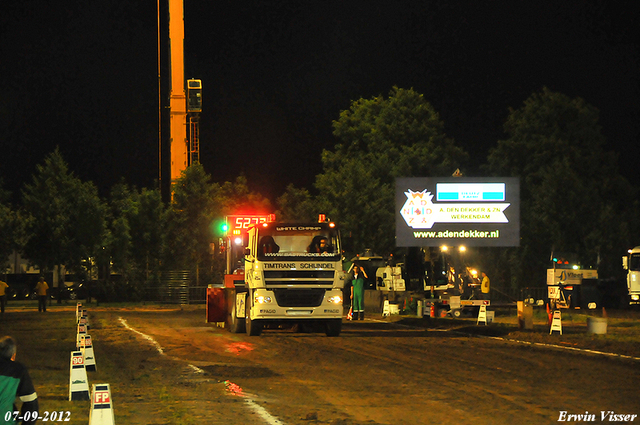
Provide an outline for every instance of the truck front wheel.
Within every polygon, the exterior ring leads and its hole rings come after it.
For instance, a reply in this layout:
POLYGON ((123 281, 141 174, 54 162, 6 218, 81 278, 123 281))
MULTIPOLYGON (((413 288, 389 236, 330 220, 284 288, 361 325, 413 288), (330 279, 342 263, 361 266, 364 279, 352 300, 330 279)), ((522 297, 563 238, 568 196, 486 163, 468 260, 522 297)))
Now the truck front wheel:
POLYGON ((229 311, 228 316, 228 328, 231 333, 241 333, 245 332, 245 320, 237 317, 237 309, 235 293, 232 294, 234 295, 230 297, 230 301, 228 307, 229 311))
POLYGON ((247 335, 252 336, 260 336, 262 329, 262 322, 255 320, 251 320, 250 315, 250 310, 249 299, 246 303, 245 319, 245 323, 246 331, 247 335))
POLYGON ((340 319, 333 319, 331 320, 327 320, 325 324, 325 328, 326 334, 329 337, 338 337, 341 331, 342 320, 340 319))

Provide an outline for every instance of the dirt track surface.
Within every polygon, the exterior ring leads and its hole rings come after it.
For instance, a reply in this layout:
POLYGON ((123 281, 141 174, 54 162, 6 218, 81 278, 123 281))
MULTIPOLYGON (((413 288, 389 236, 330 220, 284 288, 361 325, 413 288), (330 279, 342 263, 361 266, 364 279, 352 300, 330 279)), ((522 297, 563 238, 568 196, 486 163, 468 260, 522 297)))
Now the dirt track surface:
POLYGON ((126 412, 126 424, 198 423, 265 424, 460 424, 534 424, 557 423, 562 414, 594 414, 596 423, 601 422, 601 411, 619 414, 640 414, 640 361, 551 348, 476 336, 441 329, 416 327, 370 319, 363 322, 345 322, 341 337, 329 338, 322 333, 296 333, 289 330, 265 330, 260 338, 231 333, 206 322, 203 308, 185 309, 93 309, 90 314, 98 360, 102 356, 119 363, 123 373, 131 376, 129 386, 121 386, 114 398, 124 403, 137 403, 137 408, 126 412), (176 411, 176 420, 166 419, 167 411, 176 411), (156 387, 142 390, 140 384, 147 381, 156 387))

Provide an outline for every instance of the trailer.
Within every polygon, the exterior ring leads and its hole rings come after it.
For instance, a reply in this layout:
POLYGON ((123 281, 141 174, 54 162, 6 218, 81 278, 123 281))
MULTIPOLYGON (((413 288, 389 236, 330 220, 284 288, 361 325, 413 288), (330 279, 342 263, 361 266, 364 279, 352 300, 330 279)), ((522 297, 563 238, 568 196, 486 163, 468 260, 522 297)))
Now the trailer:
POLYGON ((464 311, 474 308, 479 308, 483 305, 487 307, 491 306, 490 300, 474 299, 463 299, 459 296, 448 296, 450 297, 438 298, 427 298, 423 300, 425 311, 425 315, 429 314, 432 317, 445 317, 449 315, 452 317, 457 318, 461 317, 464 311))

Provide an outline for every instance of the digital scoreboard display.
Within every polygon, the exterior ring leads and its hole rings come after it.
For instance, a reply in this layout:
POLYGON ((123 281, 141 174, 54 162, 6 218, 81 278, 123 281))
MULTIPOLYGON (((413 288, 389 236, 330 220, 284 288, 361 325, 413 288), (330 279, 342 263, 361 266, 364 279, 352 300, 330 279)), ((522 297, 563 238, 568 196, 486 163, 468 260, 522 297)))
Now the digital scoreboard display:
POLYGON ((396 178, 396 246, 401 247, 416 247, 450 245, 481 246, 519 246, 520 234, 520 220, 519 201, 520 191, 518 178, 476 178, 454 177, 432 178, 396 178))
POLYGON ((226 217, 226 223, 228 227, 228 234, 236 236, 245 234, 252 226, 263 223, 275 221, 275 214, 270 214, 268 215, 234 215, 226 217))

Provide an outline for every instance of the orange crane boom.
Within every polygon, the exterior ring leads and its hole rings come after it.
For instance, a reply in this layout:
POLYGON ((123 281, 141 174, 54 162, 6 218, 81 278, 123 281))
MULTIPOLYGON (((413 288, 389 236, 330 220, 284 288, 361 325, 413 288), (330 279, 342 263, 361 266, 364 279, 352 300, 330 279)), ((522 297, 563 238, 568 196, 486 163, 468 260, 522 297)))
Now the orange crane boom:
POLYGON ((168 0, 169 10, 169 27, 170 49, 169 58, 171 74, 170 83, 170 151, 171 161, 170 174, 172 185, 179 178, 182 172, 187 168, 188 158, 187 118, 184 70, 184 17, 183 0, 168 0))

